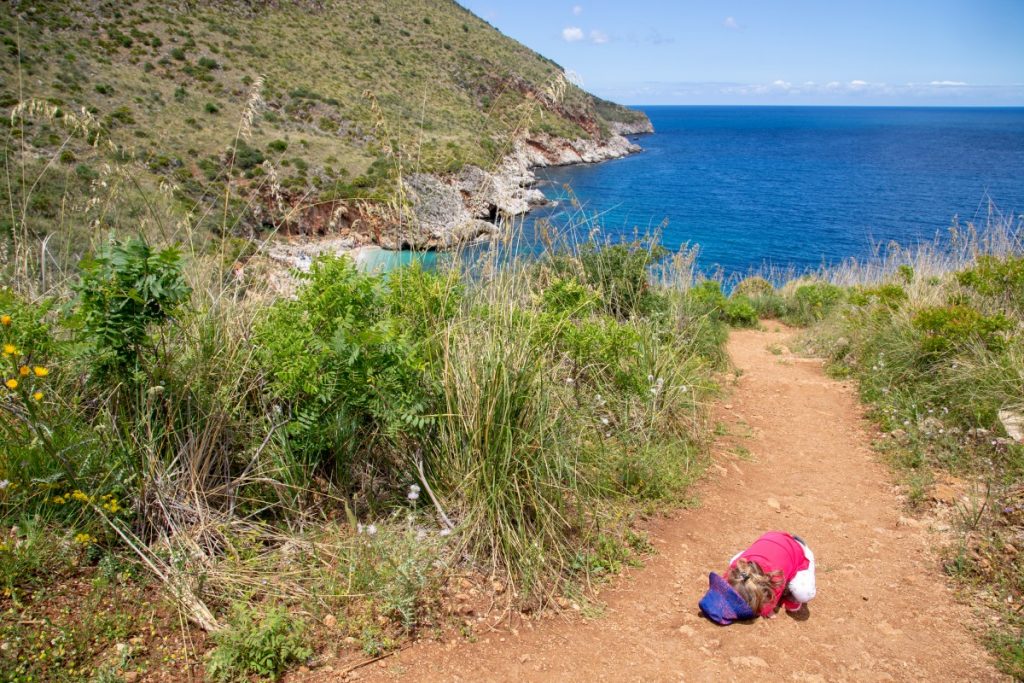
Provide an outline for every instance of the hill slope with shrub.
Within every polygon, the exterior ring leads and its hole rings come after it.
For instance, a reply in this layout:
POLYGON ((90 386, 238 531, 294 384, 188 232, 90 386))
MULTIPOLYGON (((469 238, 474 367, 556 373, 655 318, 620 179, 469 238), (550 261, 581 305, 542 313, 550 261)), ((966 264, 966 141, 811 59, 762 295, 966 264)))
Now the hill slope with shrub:
MULTIPOLYGON (((92 181, 105 165, 131 158, 139 162, 140 184, 172 186, 183 210, 204 209, 228 198, 231 229, 249 233, 284 223, 293 231, 320 232, 345 208, 354 212, 342 224, 380 241, 374 216, 394 223, 404 202, 400 177, 416 173, 450 174, 471 165, 491 171, 525 135, 547 140, 608 141, 624 125, 640 130, 649 125, 644 114, 595 98, 567 81, 561 67, 514 41, 450 0, 387 1, 162 3, 73 0, 67 3, 7 4, 1 11, 0 105, 8 109, 28 99, 53 108, 56 121, 44 122, 30 116, 2 117, 21 154, 32 159, 57 157, 56 170, 64 169, 72 184, 92 181), (90 129, 67 141, 59 124, 66 114, 87 119, 90 129), (365 200, 377 209, 356 210, 365 200)), ((220 214, 206 223, 215 230, 224 222, 220 214)))

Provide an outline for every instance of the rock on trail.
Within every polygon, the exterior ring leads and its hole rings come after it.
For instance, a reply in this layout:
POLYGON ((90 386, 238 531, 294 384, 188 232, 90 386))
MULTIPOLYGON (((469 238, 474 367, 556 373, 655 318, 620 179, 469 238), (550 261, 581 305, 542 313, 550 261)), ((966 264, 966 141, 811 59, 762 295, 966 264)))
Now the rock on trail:
MULTIPOLYGON (((715 464, 700 490, 702 505, 650 523, 648 530, 658 554, 601 592, 605 614, 589 621, 575 612, 531 622, 532 628, 500 628, 454 646, 422 641, 377 665, 358 670, 359 681, 718 681, 745 678, 804 681, 1004 681, 970 629, 977 627, 969 608, 955 602, 932 549, 936 542, 923 525, 909 523, 902 513, 889 473, 870 450, 870 432, 851 387, 825 377, 819 364, 772 355, 767 346, 784 343, 792 332, 770 322, 771 331, 733 331, 727 350, 742 373, 727 410, 718 410, 717 418, 733 425, 743 422, 754 436, 724 437, 722 441, 740 439, 751 455, 738 463, 725 442, 718 445, 715 464), (800 613, 721 628, 700 617, 696 604, 706 588, 708 571, 722 571, 727 559, 767 529, 784 529, 800 534, 815 552, 818 565, 818 596, 800 613)), ((313 672, 312 680, 339 680, 336 674, 313 672)))

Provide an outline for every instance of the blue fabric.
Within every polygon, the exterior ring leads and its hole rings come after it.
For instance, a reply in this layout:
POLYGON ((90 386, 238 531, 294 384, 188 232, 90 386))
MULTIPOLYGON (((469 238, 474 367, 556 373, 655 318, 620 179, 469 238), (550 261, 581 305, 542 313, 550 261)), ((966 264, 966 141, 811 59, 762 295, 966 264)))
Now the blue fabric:
POLYGON ((746 602, 728 583, 724 578, 711 571, 709 575, 709 589, 699 603, 700 610, 711 620, 722 625, 727 625, 735 621, 755 618, 757 616, 746 602))

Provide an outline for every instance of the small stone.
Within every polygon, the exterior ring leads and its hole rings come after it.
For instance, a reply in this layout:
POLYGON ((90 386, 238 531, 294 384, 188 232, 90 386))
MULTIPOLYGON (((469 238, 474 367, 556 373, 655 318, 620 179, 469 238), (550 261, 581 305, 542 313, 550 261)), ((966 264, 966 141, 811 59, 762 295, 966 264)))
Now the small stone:
POLYGON ((556 604, 559 608, 566 609, 570 607, 570 602, 565 598, 560 596, 555 599, 556 604))
POLYGON ((500 595, 504 593, 506 588, 505 584, 497 579, 492 582, 492 587, 495 593, 500 595))
POLYGON ((343 642, 348 645, 358 645, 358 641, 355 637, 349 636, 345 638, 344 638, 343 642))
POLYGON ((920 526, 921 524, 919 521, 913 518, 901 516, 897 521, 896 526, 899 527, 908 527, 915 528, 920 526))
POLYGON ((125 683, 135 683, 139 680, 140 676, 139 672, 135 671, 126 671, 121 674, 121 680, 125 683))
POLYGON ((324 617, 323 622, 324 626, 328 628, 334 628, 337 624, 337 618, 333 614, 329 614, 324 617))
POLYGON ((1010 438, 1015 441, 1024 443, 1024 413, 1006 409, 998 411, 998 417, 1002 425, 1010 438))
POLYGON ((385 661, 383 660, 382 660, 377 663, 379 668, 385 668, 387 665, 385 661))
POLYGON ((687 625, 683 625, 678 628, 679 633, 688 637, 693 637, 697 634, 693 627, 687 625))
POLYGON ((777 499, 773 498, 768 498, 765 502, 766 506, 773 510, 777 512, 781 512, 781 505, 777 499))
POLYGON ((528 654, 524 654, 519 657, 519 660, 520 664, 524 664, 528 662, 530 658, 528 654))

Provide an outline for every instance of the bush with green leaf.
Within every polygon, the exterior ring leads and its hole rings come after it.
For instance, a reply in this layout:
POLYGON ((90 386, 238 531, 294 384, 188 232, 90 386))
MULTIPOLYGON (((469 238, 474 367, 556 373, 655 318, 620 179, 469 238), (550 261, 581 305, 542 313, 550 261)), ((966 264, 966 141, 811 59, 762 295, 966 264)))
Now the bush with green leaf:
POLYGON ((1024 315, 1024 256, 1008 256, 1002 258, 990 255, 979 256, 975 267, 963 271, 956 276, 959 283, 981 295, 992 299, 1016 313, 1024 315))
POLYGON ((601 245, 592 241, 580 246, 578 257, 587 283, 598 292, 603 306, 609 314, 623 319, 639 315, 651 315, 664 308, 665 302, 662 296, 650 287, 650 268, 662 260, 669 253, 665 248, 649 239, 626 243, 601 245))
POLYGON ((303 639, 304 625, 281 608, 270 608, 261 614, 247 604, 237 604, 225 629, 211 634, 215 646, 208 656, 205 669, 207 674, 212 680, 225 683, 250 680, 253 675, 276 681, 289 666, 302 662, 312 656, 313 652, 303 639))
POLYGON ((429 424, 429 395, 425 378, 425 358, 413 327, 392 314, 385 282, 380 277, 360 273, 348 257, 320 257, 302 277, 303 283, 294 300, 280 300, 270 307, 256 329, 255 342, 263 365, 268 373, 270 391, 287 413, 289 447, 303 465, 323 468, 343 481, 355 472, 357 461, 387 460, 388 449, 375 448, 413 440, 429 424))
POLYGON ((182 274, 179 252, 173 248, 155 249, 142 239, 134 238, 124 241, 111 241, 99 249, 94 256, 82 260, 80 280, 72 286, 78 296, 75 303, 76 323, 80 325, 84 338, 92 346, 94 367, 100 371, 137 369, 144 356, 153 350, 151 330, 167 321, 189 299, 191 291, 182 274))
POLYGON ((1006 340, 1004 334, 1014 328, 1012 321, 1002 314, 987 316, 970 307, 962 305, 926 307, 913 316, 913 327, 924 334, 920 347, 924 353, 931 356, 939 356, 956 352, 962 350, 970 344, 979 344, 991 350, 998 350, 1004 347, 1006 340))
POLYGON ((789 322, 799 325, 808 325, 824 318, 843 300, 844 291, 841 287, 825 282, 813 282, 797 286, 789 304, 789 310, 786 317, 789 322))

